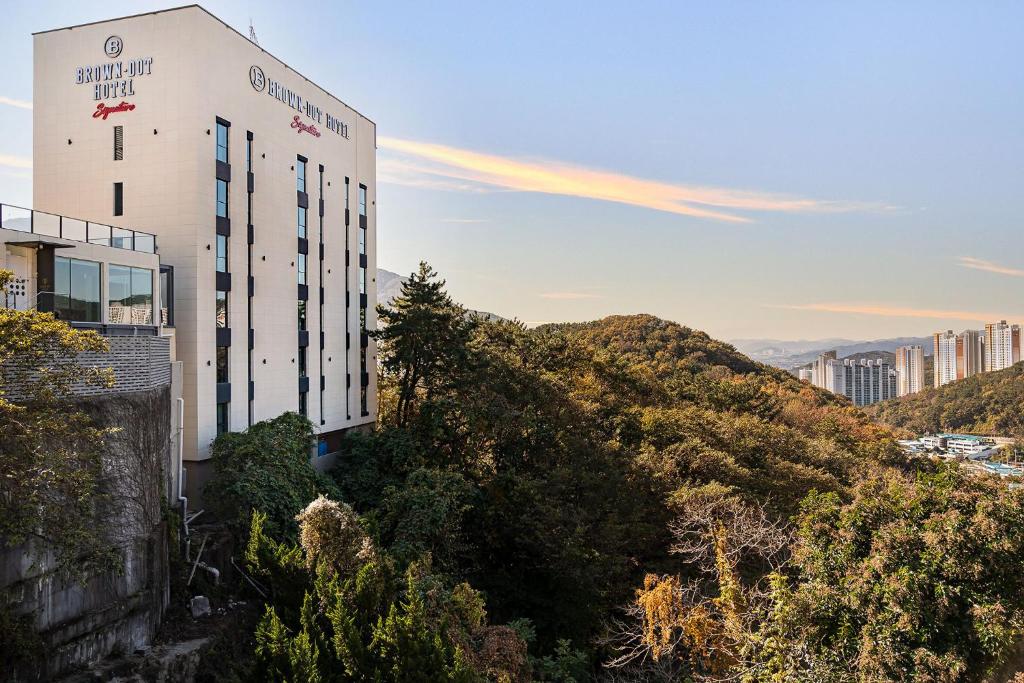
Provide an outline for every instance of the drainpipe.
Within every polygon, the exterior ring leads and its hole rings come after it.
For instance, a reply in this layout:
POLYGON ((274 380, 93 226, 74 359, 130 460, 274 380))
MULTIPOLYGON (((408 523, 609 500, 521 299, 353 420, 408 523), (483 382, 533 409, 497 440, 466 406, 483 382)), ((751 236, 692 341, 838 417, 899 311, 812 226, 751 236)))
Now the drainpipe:
POLYGON ((183 397, 177 399, 178 417, 178 433, 177 437, 178 463, 178 500, 181 505, 182 522, 184 526, 186 537, 189 536, 187 514, 187 509, 188 499, 184 496, 183 485, 184 470, 183 465, 183 433, 184 401, 183 397))

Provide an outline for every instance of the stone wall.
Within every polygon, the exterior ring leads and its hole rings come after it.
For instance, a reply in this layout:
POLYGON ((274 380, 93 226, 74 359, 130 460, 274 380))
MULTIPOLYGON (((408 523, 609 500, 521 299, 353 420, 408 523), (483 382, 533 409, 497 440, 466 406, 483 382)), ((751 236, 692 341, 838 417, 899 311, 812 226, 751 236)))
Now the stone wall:
POLYGON ((28 545, 0 550, 0 598, 14 615, 31 615, 44 646, 46 660, 30 671, 18 671, 13 680, 44 680, 115 653, 130 653, 152 641, 170 597, 167 524, 162 518, 161 495, 166 484, 167 467, 170 462, 170 384, 147 391, 96 396, 83 399, 79 405, 100 425, 120 428, 109 437, 103 460, 103 490, 111 496, 95 523, 103 525, 112 544, 122 556, 121 571, 88 576, 81 582, 69 581, 56 574, 44 548, 28 545))

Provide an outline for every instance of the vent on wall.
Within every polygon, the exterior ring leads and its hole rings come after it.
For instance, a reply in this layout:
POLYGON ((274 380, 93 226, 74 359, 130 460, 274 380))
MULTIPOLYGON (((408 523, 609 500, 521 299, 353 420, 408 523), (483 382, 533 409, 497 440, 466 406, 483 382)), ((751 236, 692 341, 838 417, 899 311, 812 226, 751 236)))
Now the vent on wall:
POLYGON ((117 124, 114 128, 114 159, 115 161, 123 159, 123 126, 117 124))

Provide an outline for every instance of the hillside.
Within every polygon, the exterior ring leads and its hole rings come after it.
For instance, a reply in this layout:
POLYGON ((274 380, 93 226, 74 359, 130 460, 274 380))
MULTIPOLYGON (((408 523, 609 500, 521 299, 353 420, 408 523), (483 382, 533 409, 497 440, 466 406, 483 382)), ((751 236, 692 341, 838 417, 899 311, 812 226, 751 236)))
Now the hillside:
POLYGON ((917 394, 878 404, 867 412, 883 424, 917 433, 944 431, 961 432, 984 435, 1024 437, 1024 363, 1018 363, 1012 367, 998 372, 984 373, 937 388, 929 388, 917 394))
MULTIPOLYGON (((472 318, 446 294, 438 277, 425 263, 404 287, 401 304, 385 310, 376 337, 380 354, 380 415, 376 430, 349 434, 326 489, 351 508, 320 500, 299 517, 301 526, 318 507, 340 521, 337 542, 301 529, 302 549, 263 539, 263 528, 293 529, 297 511, 312 495, 280 497, 272 515, 254 521, 246 562, 253 575, 270 583, 272 607, 259 623, 256 667, 302 681, 313 663, 321 672, 370 671, 377 680, 414 660, 423 680, 593 681, 809 681, 900 680, 981 683, 1019 637, 1019 631, 989 642, 993 619, 1024 624, 1024 491, 921 459, 903 459, 890 429, 877 425, 848 402, 751 359, 700 331, 644 314, 528 329, 520 323, 472 318), (927 676, 891 676, 914 667, 927 676), (451 676, 463 661, 473 675, 451 676), (332 582, 331 571, 358 579, 332 582)), ((252 499, 237 500, 242 515, 267 504, 264 473, 256 473, 252 499)), ((219 467, 221 477, 245 475, 237 467, 219 467)), ((221 436, 215 454, 233 437, 221 436)))

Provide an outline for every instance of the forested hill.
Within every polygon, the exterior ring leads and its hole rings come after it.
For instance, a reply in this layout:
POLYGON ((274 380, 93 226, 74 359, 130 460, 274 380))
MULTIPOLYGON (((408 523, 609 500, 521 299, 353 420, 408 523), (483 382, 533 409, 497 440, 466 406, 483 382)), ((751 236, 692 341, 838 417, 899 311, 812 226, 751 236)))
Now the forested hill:
MULTIPOLYGON (((889 428, 876 424, 849 402, 752 360, 705 334, 649 315, 615 316, 594 322, 527 328, 521 323, 478 319, 450 299, 440 278, 423 263, 389 307, 379 308, 380 398, 376 430, 348 434, 328 482, 311 479, 307 444, 300 439, 288 469, 302 486, 275 481, 285 459, 261 422, 247 436, 222 434, 213 445, 215 475, 208 490, 243 527, 254 509, 246 566, 273 596, 256 632, 256 671, 274 672, 273 680, 341 680, 395 680, 395 671, 425 680, 590 681, 889 681, 981 683, 1024 635, 1024 490, 925 461, 903 459, 889 428), (318 489, 332 498, 305 508, 318 489), (266 466, 245 467, 256 451, 266 466)), ((315 428, 297 414, 278 418, 311 435, 315 428)))
POLYGON ((547 325, 538 329, 559 330, 577 337, 596 347, 604 348, 622 356, 631 363, 644 365, 661 378, 679 369, 701 371, 716 366, 724 366, 737 373, 760 371, 771 372, 769 367, 756 363, 737 351, 732 345, 714 339, 705 333, 647 314, 610 316, 594 322, 547 325))
POLYGON ((981 374, 936 388, 929 388, 916 394, 881 403, 869 410, 870 414, 883 424, 917 433, 946 431, 990 435, 1024 437, 1024 363, 1020 363, 1001 371, 981 374))

